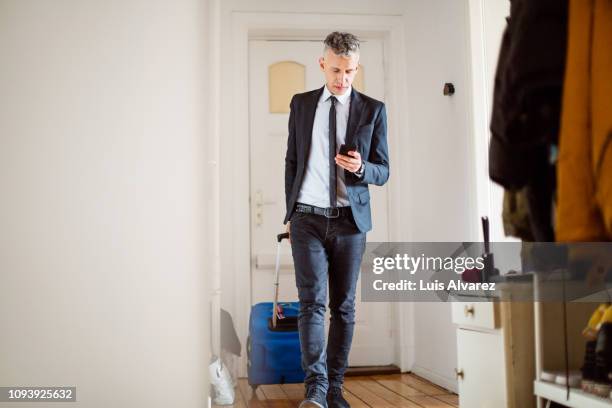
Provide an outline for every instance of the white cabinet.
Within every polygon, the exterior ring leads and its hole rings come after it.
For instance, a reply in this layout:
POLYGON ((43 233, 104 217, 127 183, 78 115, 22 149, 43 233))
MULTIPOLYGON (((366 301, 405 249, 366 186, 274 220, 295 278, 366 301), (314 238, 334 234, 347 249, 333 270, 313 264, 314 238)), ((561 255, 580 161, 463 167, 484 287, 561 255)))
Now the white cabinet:
POLYGON ((529 302, 481 302, 465 303, 455 302, 452 308, 453 323, 457 324, 457 373, 459 389, 460 408, 528 408, 536 406, 533 392, 533 381, 535 377, 533 323, 533 304, 529 302))
POLYGON ((507 407, 506 396, 504 362, 504 348, 503 337, 499 325, 499 309, 498 304, 487 302, 457 302, 452 304, 452 313, 453 323, 459 325, 457 332, 457 374, 460 406, 468 408, 501 407, 507 407))
POLYGON ((503 341, 501 333, 489 333, 460 328, 457 332, 458 358, 458 378, 460 407, 475 408, 507 407, 505 387, 503 341))

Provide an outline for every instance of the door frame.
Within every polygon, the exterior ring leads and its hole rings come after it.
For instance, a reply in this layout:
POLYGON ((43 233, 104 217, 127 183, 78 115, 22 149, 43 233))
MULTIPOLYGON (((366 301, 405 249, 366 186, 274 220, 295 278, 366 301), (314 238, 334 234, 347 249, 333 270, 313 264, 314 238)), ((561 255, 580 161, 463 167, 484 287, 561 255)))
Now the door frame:
MULTIPOLYGON (((231 205, 232 219, 227 221, 231 242, 231 252, 222 263, 228 268, 223 273, 233 273, 233 298, 236 302, 234 313, 237 332, 241 339, 246 338, 251 303, 250 290, 250 274, 252 259, 250 243, 250 178, 246 175, 250 172, 249 149, 249 98, 244 96, 249 88, 249 40, 304 40, 321 39, 335 27, 352 32, 364 39, 375 38, 383 40, 384 51, 385 91, 389 127, 390 162, 399 167, 400 151, 408 151, 400 136, 400 129, 409 129, 407 116, 408 106, 406 55, 404 20, 403 16, 294 13, 231 12, 231 39, 224 44, 231 47, 231 61, 226 66, 231 66, 231 87, 226 91, 231 92, 232 106, 221 106, 221 116, 223 123, 229 123, 229 133, 224 137, 217 135, 223 160, 229 160, 232 164, 231 191, 221 189, 219 202, 231 205), (388 78, 393 78, 392 87, 388 78), (238 301, 247 298, 248 302, 238 301), (387 50, 394 50, 393 55, 387 50)), ((412 330, 413 312, 411 304, 396 303, 394 308, 396 324, 395 338, 396 364, 404 371, 410 370, 414 359, 414 334, 412 330)), ((411 235, 399 230, 398 225, 407 225, 401 221, 406 215, 409 203, 401 203, 401 188, 409 188, 396 174, 388 182, 389 239, 394 242, 411 235)), ((246 377, 246 353, 242 353, 237 375, 246 377)))

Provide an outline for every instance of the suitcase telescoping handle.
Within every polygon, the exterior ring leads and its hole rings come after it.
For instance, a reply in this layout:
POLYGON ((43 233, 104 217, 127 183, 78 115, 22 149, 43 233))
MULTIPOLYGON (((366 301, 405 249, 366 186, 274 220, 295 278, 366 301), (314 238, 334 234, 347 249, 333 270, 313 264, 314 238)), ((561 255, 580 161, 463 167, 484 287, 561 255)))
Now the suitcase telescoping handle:
POLYGON ((280 262, 281 244, 283 239, 289 239, 289 232, 277 234, 277 249, 275 269, 275 276, 274 287, 275 285, 274 295, 272 315, 272 324, 273 328, 276 328, 277 318, 277 309, 279 290, 279 278, 280 262))

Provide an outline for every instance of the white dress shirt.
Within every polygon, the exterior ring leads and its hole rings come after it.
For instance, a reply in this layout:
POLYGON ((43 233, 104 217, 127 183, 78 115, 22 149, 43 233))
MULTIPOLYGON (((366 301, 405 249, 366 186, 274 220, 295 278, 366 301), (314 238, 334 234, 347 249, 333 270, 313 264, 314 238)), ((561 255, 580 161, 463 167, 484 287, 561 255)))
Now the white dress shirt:
MULTIPOLYGON (((329 191, 330 170, 329 165, 329 112, 331 105, 330 98, 333 94, 325 87, 317 105, 313 127, 311 145, 304 177, 297 200, 298 202, 324 208, 329 207, 330 196, 329 191)), ((350 97, 352 90, 352 86, 342 95, 334 95, 337 100, 336 106, 336 153, 338 153, 341 145, 345 143, 347 126, 350 108, 350 97)), ((343 168, 337 165, 337 207, 350 206, 348 198, 343 168)))

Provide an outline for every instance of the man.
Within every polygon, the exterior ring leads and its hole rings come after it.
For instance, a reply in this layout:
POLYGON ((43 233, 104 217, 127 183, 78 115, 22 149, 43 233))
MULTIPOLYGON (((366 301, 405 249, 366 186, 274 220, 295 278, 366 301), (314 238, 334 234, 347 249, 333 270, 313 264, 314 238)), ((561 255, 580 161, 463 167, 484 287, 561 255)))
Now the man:
POLYGON ((366 241, 366 234, 371 228, 370 198, 368 184, 384 185, 389 176, 385 105, 352 89, 352 83, 358 70, 359 54, 359 40, 350 33, 333 32, 325 39, 324 55, 318 60, 326 82, 322 88, 293 96, 290 107, 289 132, 285 171, 285 185, 287 212, 284 221, 290 234, 300 306, 298 322, 306 391, 300 408, 345 408, 350 406, 342 396, 342 386, 353 336, 355 291, 366 241), (329 287, 331 317, 328 342, 325 349, 324 320, 328 283, 329 287), (354 147, 346 154, 337 154, 342 143, 354 147))

